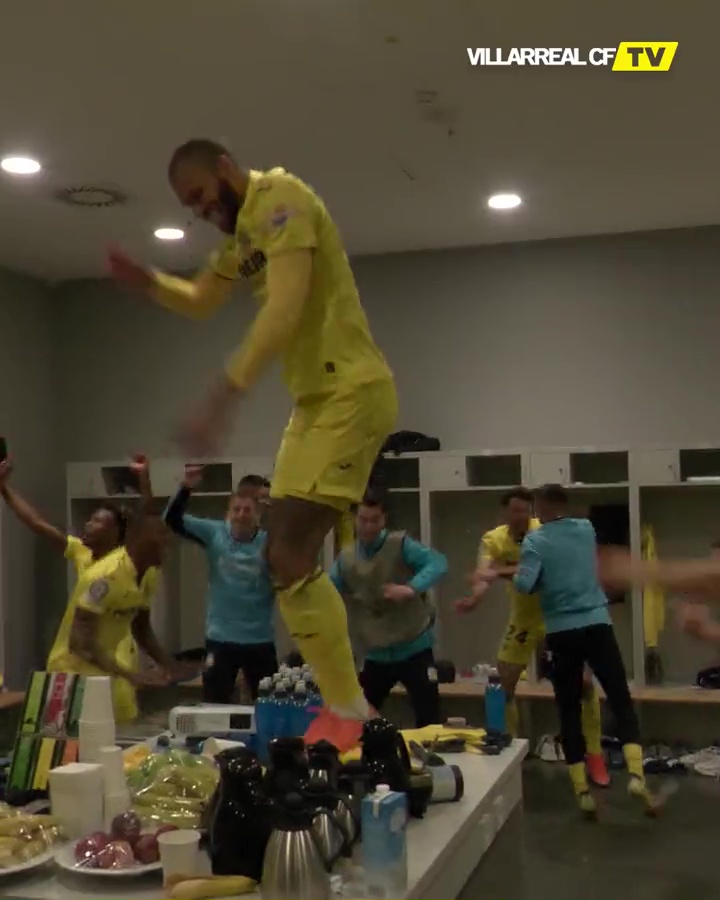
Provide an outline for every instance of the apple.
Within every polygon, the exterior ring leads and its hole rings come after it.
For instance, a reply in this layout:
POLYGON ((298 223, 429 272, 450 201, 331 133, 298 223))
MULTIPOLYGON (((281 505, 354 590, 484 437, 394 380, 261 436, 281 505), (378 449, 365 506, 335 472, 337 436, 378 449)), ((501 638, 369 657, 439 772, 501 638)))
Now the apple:
POLYGON ((76 843, 74 853, 77 862, 87 864, 98 855, 111 840, 111 836, 103 832, 94 832, 76 843))
POLYGON ((108 843, 101 851, 97 858, 99 868, 106 869, 120 869, 129 868, 135 865, 135 859, 131 845, 126 841, 115 840, 108 843))
POLYGON ((129 811, 116 816, 113 820, 111 826, 111 835, 114 840, 124 841, 132 845, 137 841, 140 836, 142 827, 140 819, 135 812, 129 811))
POLYGON ((153 834, 144 834, 138 839, 133 848, 135 857, 138 862, 143 865, 148 865, 158 862, 160 857, 157 836, 153 834))

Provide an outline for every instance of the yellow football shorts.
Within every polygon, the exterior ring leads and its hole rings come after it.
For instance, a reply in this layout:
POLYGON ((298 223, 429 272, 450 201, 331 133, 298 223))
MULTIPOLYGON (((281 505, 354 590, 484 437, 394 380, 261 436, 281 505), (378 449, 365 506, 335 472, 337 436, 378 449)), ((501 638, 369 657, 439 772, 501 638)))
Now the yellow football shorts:
POLYGON ((339 392, 329 398, 296 405, 283 436, 272 477, 271 497, 296 497, 331 506, 343 511, 361 500, 366 489, 370 473, 383 444, 393 429, 397 414, 397 397, 394 384, 390 378, 359 386, 347 392, 339 392))
POLYGON ((545 636, 545 629, 542 614, 538 603, 534 600, 529 600, 525 603, 519 603, 516 598, 512 605, 510 618, 499 648, 497 657, 500 662, 526 667, 530 662, 545 636))

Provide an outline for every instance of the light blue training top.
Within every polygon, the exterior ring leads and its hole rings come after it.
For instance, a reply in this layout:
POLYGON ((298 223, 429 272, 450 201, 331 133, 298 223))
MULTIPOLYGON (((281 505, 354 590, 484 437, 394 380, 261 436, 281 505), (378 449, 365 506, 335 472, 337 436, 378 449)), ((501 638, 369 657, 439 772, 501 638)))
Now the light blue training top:
POLYGON ((589 520, 576 518, 562 518, 545 523, 536 531, 528 533, 522 543, 518 570, 513 579, 515 589, 524 594, 539 593, 548 634, 600 624, 611 624, 607 598, 598 580, 597 567, 597 545, 595 531, 589 520))
POLYGON ((238 541, 232 535, 229 523, 225 520, 196 517, 183 512, 191 494, 187 488, 181 488, 171 500, 164 514, 167 523, 178 535, 202 545, 208 564, 208 583, 206 617, 206 638, 214 641, 241 644, 262 644, 275 642, 275 633, 273 617, 274 590, 265 559, 266 531, 258 530, 248 541, 238 541))

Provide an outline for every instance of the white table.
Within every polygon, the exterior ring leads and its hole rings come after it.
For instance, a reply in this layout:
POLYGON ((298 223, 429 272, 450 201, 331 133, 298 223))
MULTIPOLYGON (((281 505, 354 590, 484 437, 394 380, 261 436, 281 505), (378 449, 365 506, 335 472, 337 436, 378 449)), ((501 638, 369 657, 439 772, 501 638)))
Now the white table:
MULTIPOLYGON (((454 900, 458 895, 512 813, 522 802, 521 764, 527 752, 527 741, 517 740, 497 757, 487 757, 470 754, 446 755, 447 762, 460 765, 465 781, 465 796, 461 802, 431 805, 424 820, 411 820, 408 831, 409 885, 406 897, 415 900, 454 900)), ((0 897, 15 900, 158 900, 164 897, 159 877, 114 880, 75 875, 57 870, 52 863, 30 874, 0 880, 0 897)), ((258 895, 246 895, 247 900, 254 900, 258 895)))

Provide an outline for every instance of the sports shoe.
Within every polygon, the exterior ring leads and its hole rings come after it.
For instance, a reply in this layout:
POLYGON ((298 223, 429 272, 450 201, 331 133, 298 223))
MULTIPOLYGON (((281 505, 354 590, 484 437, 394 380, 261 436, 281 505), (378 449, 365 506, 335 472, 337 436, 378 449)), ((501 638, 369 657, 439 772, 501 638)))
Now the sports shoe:
POLYGON ((316 717, 311 723, 304 737, 305 743, 309 745, 324 740, 334 745, 341 754, 358 747, 364 724, 364 720, 357 718, 344 718, 327 706, 323 706, 316 717))
POLYGON ((589 752, 586 756, 586 768, 589 779, 596 786, 604 788, 610 786, 611 780, 605 764, 605 760, 602 753, 589 754, 589 752))
POLYGON ((553 736, 546 734, 541 737, 536 748, 536 754, 542 761, 549 762, 559 762, 556 742, 553 736))
POLYGON ((662 798, 653 795, 648 788, 645 780, 636 776, 630 776, 627 788, 629 795, 642 803, 646 815, 650 817, 655 817, 660 813, 663 803, 662 798))
POLYGON ((586 791, 576 795, 582 814, 588 818, 595 818, 597 813, 597 808, 595 800, 590 792, 586 791))

